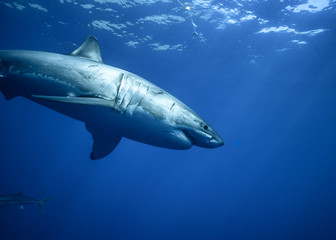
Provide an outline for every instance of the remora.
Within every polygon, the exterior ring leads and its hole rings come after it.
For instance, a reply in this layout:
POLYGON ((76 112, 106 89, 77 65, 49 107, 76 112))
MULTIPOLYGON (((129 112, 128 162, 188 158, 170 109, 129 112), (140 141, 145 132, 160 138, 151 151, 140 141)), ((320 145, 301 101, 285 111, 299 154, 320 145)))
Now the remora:
POLYGON ((8 100, 17 96, 21 96, 85 123, 87 129, 92 135, 94 141, 91 154, 91 159, 99 159, 108 155, 118 144, 123 137, 155 146, 173 149, 188 149, 193 145, 208 148, 220 147, 224 144, 220 136, 199 116, 182 102, 152 83, 130 72, 104 64, 102 60, 99 45, 95 37, 89 36, 79 48, 67 55, 46 52, 15 50, 0 50, 0 89, 8 100))

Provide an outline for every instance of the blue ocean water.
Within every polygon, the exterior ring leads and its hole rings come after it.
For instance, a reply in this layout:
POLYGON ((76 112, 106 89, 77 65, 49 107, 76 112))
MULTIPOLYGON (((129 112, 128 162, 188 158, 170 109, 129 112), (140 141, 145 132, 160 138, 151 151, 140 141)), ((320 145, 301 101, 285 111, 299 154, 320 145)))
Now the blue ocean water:
POLYGON ((96 36, 99 42, 104 62, 137 74, 161 87, 184 102, 202 116, 223 138, 225 146, 215 149, 194 148, 184 151, 163 149, 124 139, 108 157, 97 161, 89 160, 93 140, 82 123, 20 97, 7 101, 0 93, 0 195, 20 192, 35 199, 52 198, 45 203, 45 214, 36 206, 0 208, 0 239, 336 239, 336 207, 336 144, 334 139, 336 134, 336 2, 332 0, 301 0, 293 1, 241 0, 229 1, 201 0, 107 0, 81 1, 70 0, 48 1, 0 0, 0 49, 21 49, 65 53, 73 52, 90 34, 96 36))

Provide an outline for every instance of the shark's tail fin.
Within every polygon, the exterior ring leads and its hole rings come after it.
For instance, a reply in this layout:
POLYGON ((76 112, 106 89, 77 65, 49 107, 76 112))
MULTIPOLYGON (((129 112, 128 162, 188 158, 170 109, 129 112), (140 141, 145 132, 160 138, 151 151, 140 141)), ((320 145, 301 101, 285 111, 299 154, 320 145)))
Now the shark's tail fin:
POLYGON ((44 212, 44 204, 48 199, 49 201, 50 197, 46 197, 48 198, 45 198, 39 201, 38 205, 41 211, 44 212))

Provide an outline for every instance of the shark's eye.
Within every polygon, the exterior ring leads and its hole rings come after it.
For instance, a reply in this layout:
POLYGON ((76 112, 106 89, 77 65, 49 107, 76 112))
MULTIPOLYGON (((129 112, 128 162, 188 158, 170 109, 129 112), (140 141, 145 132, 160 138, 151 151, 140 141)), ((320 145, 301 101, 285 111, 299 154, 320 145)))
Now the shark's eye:
POLYGON ((205 124, 203 128, 205 129, 203 130, 208 130, 208 126, 206 125, 205 124))

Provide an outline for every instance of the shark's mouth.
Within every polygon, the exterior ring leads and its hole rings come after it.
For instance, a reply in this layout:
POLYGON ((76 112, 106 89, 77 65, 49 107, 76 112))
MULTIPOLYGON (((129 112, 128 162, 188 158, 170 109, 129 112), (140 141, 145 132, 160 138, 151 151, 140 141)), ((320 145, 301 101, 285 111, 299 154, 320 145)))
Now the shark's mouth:
POLYGON ((196 145, 195 144, 194 138, 185 130, 182 130, 186 137, 188 138, 192 145, 196 145))

